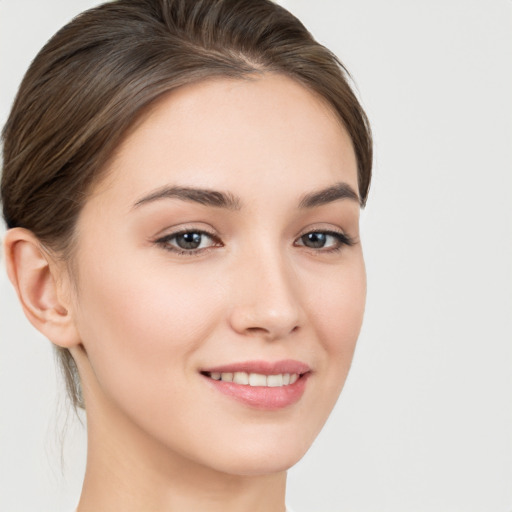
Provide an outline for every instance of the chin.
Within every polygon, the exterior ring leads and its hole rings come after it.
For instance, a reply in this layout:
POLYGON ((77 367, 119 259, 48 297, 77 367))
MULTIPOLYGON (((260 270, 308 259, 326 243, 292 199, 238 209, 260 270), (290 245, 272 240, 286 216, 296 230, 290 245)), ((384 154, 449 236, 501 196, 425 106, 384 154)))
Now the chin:
POLYGON ((304 450, 299 453, 286 453, 282 451, 272 451, 272 453, 263 452, 255 454, 245 455, 239 455, 239 458, 227 461, 222 467, 217 466, 215 469, 224 473, 239 476, 245 476, 250 477, 261 476, 284 472, 296 464, 305 454, 307 450, 304 450))
POLYGON ((286 471, 300 461, 310 447, 316 436, 305 435, 294 428, 294 433, 284 432, 279 435, 267 436, 261 436, 257 439, 240 443, 236 446, 231 445, 231 449, 215 450, 214 457, 212 464, 217 471, 240 476, 258 476, 282 472, 286 471))

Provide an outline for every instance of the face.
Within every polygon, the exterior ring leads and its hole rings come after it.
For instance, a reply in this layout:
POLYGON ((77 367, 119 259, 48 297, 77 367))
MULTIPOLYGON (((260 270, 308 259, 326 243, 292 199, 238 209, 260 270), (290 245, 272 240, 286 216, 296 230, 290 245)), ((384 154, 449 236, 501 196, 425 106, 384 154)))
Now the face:
POLYGON ((81 214, 77 226, 75 322, 91 371, 82 377, 87 400, 88 389, 98 389, 87 405, 89 417, 96 415, 94 400, 101 399, 110 413, 95 422, 122 416, 138 437, 158 446, 161 453, 230 474, 263 474, 287 469, 301 458, 325 422, 345 382, 362 320, 366 289, 364 263, 359 236, 359 212, 356 161, 350 139, 331 109, 320 99, 288 77, 269 74, 246 80, 217 79, 185 87, 160 100, 123 142, 109 167, 107 177, 96 187, 81 214))

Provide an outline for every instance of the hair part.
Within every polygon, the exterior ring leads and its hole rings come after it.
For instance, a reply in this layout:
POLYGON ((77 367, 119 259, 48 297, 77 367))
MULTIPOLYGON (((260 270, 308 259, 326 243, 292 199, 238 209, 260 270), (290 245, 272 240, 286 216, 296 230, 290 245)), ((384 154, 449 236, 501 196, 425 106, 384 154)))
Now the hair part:
MULTIPOLYGON (((45 247, 65 260, 71 258, 77 218, 94 184, 98 182, 109 161, 128 130, 149 105, 162 95, 185 85, 215 77, 244 78, 264 72, 274 72, 287 75, 323 98, 338 116, 352 141, 358 165, 358 184, 362 207, 366 203, 371 176, 372 158, 372 141, 369 122, 351 87, 349 74, 334 54, 314 40, 302 23, 285 9, 268 0, 120 0, 104 4, 82 13, 55 34, 34 59, 22 82, 3 132, 3 168, 1 190, 4 217, 8 227, 23 227, 32 231, 45 247)), ((68 349, 56 348, 71 400, 75 407, 84 407, 76 365, 68 349)))

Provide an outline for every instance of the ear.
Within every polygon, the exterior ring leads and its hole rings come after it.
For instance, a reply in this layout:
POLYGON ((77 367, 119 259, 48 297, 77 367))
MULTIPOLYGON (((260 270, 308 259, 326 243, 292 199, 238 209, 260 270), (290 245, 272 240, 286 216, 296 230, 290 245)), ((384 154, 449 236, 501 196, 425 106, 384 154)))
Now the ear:
POLYGON ((7 231, 4 241, 6 265, 9 278, 15 288, 25 314, 31 323, 46 337, 53 343, 61 347, 69 348, 81 343, 73 320, 70 299, 70 293, 69 278, 62 262, 55 261, 33 233, 23 228, 14 228, 7 231))

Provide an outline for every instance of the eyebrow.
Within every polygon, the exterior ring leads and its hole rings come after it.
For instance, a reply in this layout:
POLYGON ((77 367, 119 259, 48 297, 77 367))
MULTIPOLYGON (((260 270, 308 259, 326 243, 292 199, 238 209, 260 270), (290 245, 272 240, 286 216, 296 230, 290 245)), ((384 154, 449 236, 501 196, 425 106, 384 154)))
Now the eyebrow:
POLYGON ((315 192, 309 193, 303 196, 299 204, 299 208, 311 208, 324 205, 338 200, 347 199, 355 201, 361 205, 361 201, 358 195, 351 186, 343 182, 341 182, 334 185, 315 192))
MULTIPOLYGON (((208 189, 191 187, 170 186, 166 186, 156 190, 145 196, 136 202, 133 207, 137 208, 142 205, 163 199, 177 199, 212 207, 223 208, 236 211, 241 209, 241 200, 231 193, 208 189)), ((299 209, 308 209, 324 205, 338 200, 347 199, 355 201, 360 205, 360 199, 358 195, 351 186, 343 182, 341 182, 321 190, 309 193, 303 196, 299 203, 299 209)))
POLYGON ((241 207, 240 200, 230 193, 201 188, 172 186, 166 186, 155 191, 137 201, 134 205, 134 209, 144 204, 167 198, 173 198, 196 203, 212 207, 225 208, 231 210, 239 210, 241 207))

